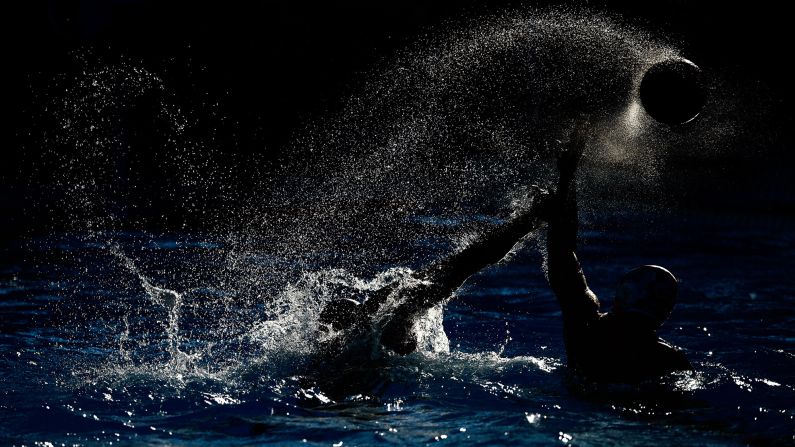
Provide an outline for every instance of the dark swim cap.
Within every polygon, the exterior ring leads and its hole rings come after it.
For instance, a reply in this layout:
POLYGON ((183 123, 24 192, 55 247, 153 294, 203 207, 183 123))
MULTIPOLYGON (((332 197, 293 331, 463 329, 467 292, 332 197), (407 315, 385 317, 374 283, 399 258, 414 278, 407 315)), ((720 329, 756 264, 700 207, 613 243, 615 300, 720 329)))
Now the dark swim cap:
POLYGON ((613 313, 617 315, 640 316, 656 328, 660 327, 669 316, 675 304, 678 286, 677 280, 672 273, 663 267, 652 265, 644 265, 630 271, 622 278, 617 287, 616 295, 613 307, 613 313))

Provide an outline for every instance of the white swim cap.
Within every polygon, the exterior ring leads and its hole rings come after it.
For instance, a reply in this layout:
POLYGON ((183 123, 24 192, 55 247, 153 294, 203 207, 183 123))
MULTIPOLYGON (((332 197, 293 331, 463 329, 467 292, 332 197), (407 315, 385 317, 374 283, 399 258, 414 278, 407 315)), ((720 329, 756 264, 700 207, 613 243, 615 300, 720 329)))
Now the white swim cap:
POLYGON ((663 267, 652 265, 644 265, 630 271, 622 278, 617 287, 616 295, 613 307, 613 313, 617 315, 638 316, 644 317, 654 329, 659 328, 669 316, 675 304, 678 289, 677 280, 672 273, 663 267))

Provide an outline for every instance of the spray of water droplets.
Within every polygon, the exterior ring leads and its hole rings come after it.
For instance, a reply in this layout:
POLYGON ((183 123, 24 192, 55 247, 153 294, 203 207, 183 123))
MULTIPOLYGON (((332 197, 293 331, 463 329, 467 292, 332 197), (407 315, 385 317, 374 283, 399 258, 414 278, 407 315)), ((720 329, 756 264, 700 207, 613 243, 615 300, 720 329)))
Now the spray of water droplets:
MULTIPOLYGON (((642 72, 654 63, 676 56, 676 51, 638 31, 592 14, 557 11, 543 13, 503 14, 449 29, 420 41, 373 71, 337 113, 308 125, 283 152, 278 168, 263 168, 255 181, 245 180, 250 192, 209 210, 195 206, 199 196, 227 197, 242 190, 236 173, 212 168, 216 146, 192 137, 191 128, 202 125, 189 110, 178 107, 163 79, 129 61, 110 66, 88 61, 82 77, 57 83, 62 92, 48 107, 55 127, 46 139, 50 161, 59 168, 51 189, 61 196, 71 233, 98 250, 92 254, 104 264, 102 285, 117 301, 97 305, 102 328, 94 330, 122 353, 113 370, 209 375, 255 364, 271 372, 281 364, 302 365, 317 346, 318 315, 327 301, 342 294, 357 296, 413 279, 412 273, 461 249, 509 216, 534 184, 548 187, 554 179, 555 140, 565 139, 572 120, 586 114, 595 133, 588 157, 590 186, 619 181, 615 174, 631 164, 652 182, 659 153, 659 133, 642 111, 635 94, 642 72), (129 232, 150 223, 132 221, 127 198, 140 188, 169 194, 156 205, 179 206, 189 213, 217 215, 202 235, 172 239, 169 249, 147 233, 129 232), (162 149, 155 158, 160 189, 125 181, 130 169, 147 169, 135 161, 135 145, 152 144, 153 137, 162 149), (153 130, 130 129, 129 116, 135 113, 152 113, 153 130), (164 322, 153 330, 150 321, 164 322)), ((440 307, 416 325, 427 351, 447 351, 440 307)), ((598 206, 586 186, 584 207, 598 206)))

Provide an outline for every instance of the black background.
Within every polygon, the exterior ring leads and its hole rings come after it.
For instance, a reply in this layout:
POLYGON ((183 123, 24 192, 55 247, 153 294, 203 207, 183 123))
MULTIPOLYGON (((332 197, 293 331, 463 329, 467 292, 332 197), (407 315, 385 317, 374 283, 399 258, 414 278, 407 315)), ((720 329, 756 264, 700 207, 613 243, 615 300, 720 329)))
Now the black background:
MULTIPOLYGON (((201 2, 187 1, 98 0, 94 1, 5 2, 3 6, 5 105, 11 116, 4 121, 9 133, 3 143, 3 162, 0 168, 0 227, 6 240, 39 228, 40 214, 31 209, 47 201, 31 190, 29 166, 40 156, 34 133, 42 117, 35 112, 39 94, 57 75, 69 76, 78 70, 73 51, 86 48, 107 61, 124 56, 162 74, 181 102, 206 94, 217 101, 223 119, 213 124, 215 137, 226 153, 257 154, 262 159, 273 159, 305 122, 333 110, 371 67, 445 23, 467 20, 504 9, 573 4, 621 16, 628 21, 683 42, 684 54, 704 67, 729 72, 740 81, 760 87, 774 100, 770 103, 772 145, 771 156, 755 161, 757 179, 767 179, 767 184, 745 200, 764 202, 753 212, 788 213, 792 211, 791 151, 792 105, 790 19, 783 2, 700 2, 671 0, 652 2, 625 1, 561 2, 385 0, 379 1, 313 2, 294 0, 201 2)), ((740 187, 748 189, 756 180, 748 178, 740 187)), ((737 167, 749 161, 737 159, 737 167)))

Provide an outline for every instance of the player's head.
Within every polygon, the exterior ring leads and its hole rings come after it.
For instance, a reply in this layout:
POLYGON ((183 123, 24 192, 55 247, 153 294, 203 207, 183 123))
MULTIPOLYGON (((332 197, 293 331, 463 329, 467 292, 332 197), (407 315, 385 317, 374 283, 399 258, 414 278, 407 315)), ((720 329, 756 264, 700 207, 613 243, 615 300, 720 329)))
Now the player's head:
POLYGON ((670 271, 662 267, 653 265, 645 265, 636 268, 625 274, 618 284, 613 309, 613 314, 623 317, 630 318, 637 324, 655 330, 659 328, 669 316, 675 304, 678 289, 677 280, 670 271))

